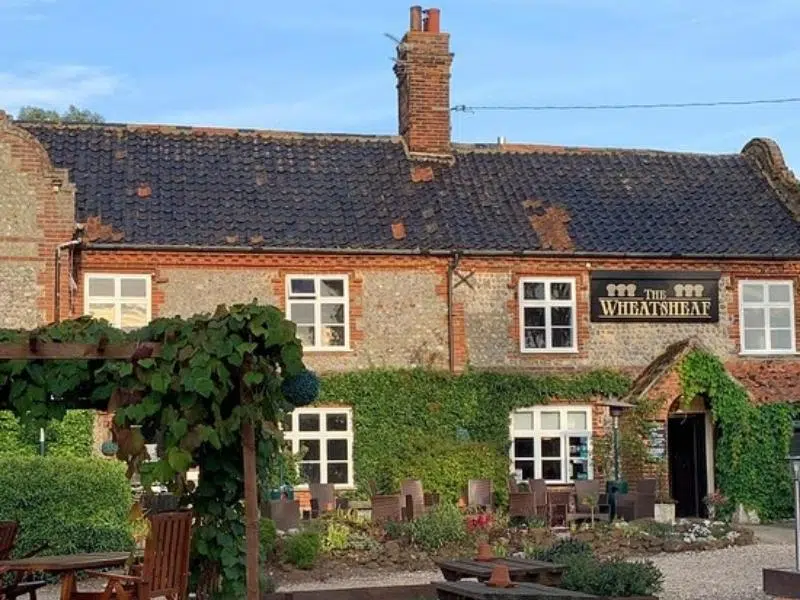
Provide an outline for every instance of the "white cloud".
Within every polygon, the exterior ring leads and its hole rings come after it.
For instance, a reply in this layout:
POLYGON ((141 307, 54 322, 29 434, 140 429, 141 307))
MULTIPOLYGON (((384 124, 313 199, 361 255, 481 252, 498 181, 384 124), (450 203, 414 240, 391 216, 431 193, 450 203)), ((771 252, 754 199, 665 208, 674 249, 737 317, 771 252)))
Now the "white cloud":
POLYGON ((112 94, 119 85, 119 79, 101 68, 78 65, 61 65, 32 68, 13 72, 0 70, 0 107, 15 113, 21 106, 32 105, 54 109, 62 109, 71 104, 79 105, 95 98, 112 94))

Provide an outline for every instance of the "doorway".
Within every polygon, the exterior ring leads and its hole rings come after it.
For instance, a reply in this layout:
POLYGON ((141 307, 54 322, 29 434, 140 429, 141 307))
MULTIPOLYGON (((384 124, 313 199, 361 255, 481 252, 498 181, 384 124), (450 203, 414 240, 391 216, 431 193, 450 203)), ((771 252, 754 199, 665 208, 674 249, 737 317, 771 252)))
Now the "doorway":
POLYGON ((676 517, 706 517, 706 508, 703 499, 707 496, 708 488, 707 472, 706 415, 702 413, 689 413, 669 416, 667 433, 669 465, 670 489, 671 496, 676 502, 676 517))

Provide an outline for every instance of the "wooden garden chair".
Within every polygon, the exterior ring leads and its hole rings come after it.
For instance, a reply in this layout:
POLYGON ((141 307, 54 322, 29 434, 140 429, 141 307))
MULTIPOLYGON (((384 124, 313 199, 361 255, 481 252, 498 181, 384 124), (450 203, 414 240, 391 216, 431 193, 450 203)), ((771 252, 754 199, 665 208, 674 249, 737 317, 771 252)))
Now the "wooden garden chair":
POLYGON ((91 576, 109 580, 103 592, 73 592, 71 600, 147 600, 153 598, 166 598, 170 600, 183 600, 187 594, 189 571, 189 560, 192 524, 192 513, 187 511, 159 513, 149 518, 151 529, 145 545, 143 562, 131 570, 131 574, 121 574, 102 572, 87 572, 91 576))
POLYGON ((472 508, 476 508, 484 510, 491 510, 493 507, 493 482, 489 479, 470 479, 468 482, 468 491, 467 495, 468 501, 468 507, 472 508))
MULTIPOLYGON (((38 590, 47 584, 43 581, 24 581, 25 573, 20 572, 15 574, 11 583, 5 586, 0 586, 0 600, 14 600, 19 597, 27 594, 31 600, 36 600, 38 590)), ((16 542, 16 538, 20 527, 16 521, 2 521, 0 524, 0 560, 6 560, 10 559, 16 542)), ((48 545, 43 545, 35 550, 19 558, 31 558, 46 548, 48 545)), ((0 578, 4 573, 0 572, 0 578)))

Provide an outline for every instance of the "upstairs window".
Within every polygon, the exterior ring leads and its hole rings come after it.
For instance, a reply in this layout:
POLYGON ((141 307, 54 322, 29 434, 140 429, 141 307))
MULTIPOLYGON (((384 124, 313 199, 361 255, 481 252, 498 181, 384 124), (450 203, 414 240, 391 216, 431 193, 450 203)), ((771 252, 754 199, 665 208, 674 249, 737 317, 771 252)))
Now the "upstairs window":
POLYGON ((577 352, 576 327, 576 298, 574 278, 522 278, 519 283, 520 339, 521 351, 526 353, 543 352, 577 352))
POLYGON ((795 353, 794 299, 793 284, 789 281, 741 281, 739 289, 741 352, 745 354, 778 354, 795 353))
POLYGON ((151 277, 147 275, 97 274, 85 274, 85 313, 95 318, 101 318, 106 320, 114 326, 126 331, 140 328, 146 326, 151 321, 151 277))
POLYGON ((297 337, 303 342, 304 350, 347 350, 349 346, 348 319, 348 278, 344 276, 322 276, 298 275, 287 277, 286 283, 287 295, 287 317, 297 325, 297 337))

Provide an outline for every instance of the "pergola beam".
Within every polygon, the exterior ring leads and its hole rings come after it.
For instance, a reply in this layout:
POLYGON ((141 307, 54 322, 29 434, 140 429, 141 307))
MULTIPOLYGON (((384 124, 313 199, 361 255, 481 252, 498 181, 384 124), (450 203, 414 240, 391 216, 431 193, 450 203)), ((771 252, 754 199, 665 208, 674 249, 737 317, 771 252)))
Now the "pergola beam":
POLYGON ((27 360, 61 360, 114 359, 127 360, 159 356, 161 352, 161 345, 154 343, 93 344, 65 342, 48 342, 32 339, 28 342, 6 343, 0 344, 0 360, 22 359, 27 360))

